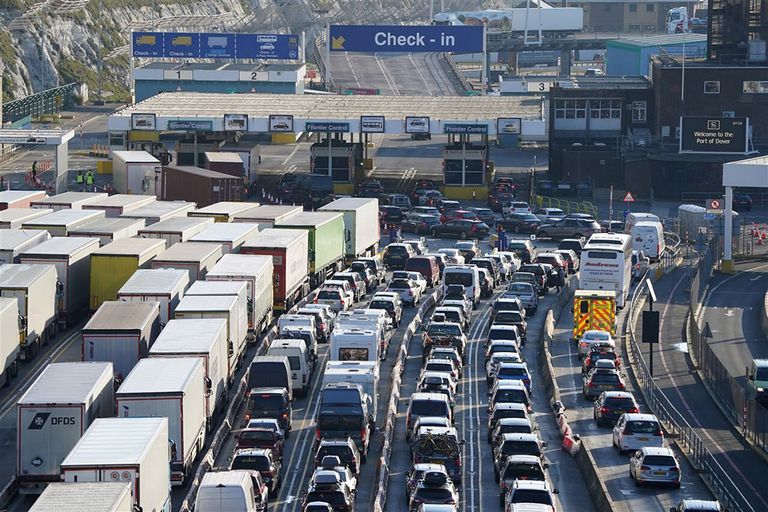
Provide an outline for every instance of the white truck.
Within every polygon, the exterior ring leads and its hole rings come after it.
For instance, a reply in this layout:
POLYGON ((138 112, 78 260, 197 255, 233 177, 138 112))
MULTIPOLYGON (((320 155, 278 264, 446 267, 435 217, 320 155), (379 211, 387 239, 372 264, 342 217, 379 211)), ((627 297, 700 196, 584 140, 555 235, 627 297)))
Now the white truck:
POLYGON ((36 500, 28 512, 66 512, 70 511, 107 512, 134 512, 131 494, 131 485, 127 482, 108 482, 66 483, 58 482, 49 484, 40 496, 36 500))
POLYGON ((321 211, 343 213, 344 224, 345 256, 348 262, 362 256, 372 256, 377 253, 380 238, 378 200, 373 198, 340 198, 318 209, 321 211))
POLYGON ((144 219, 117 218, 108 218, 95 220, 83 226, 77 227, 69 230, 68 236, 73 237, 86 237, 99 238, 101 247, 114 241, 119 239, 136 237, 139 230, 145 227, 145 223, 144 219))
POLYGON ((156 185, 159 181, 162 167, 159 160, 146 151, 112 151, 113 160, 112 167, 113 189, 120 194, 146 195, 153 196, 157 195, 156 185))
POLYGON ((169 218, 178 217, 185 217, 187 213, 195 209, 196 203, 192 202, 178 201, 157 201, 122 214, 122 218, 144 219, 147 226, 169 218))
POLYGON ((205 217, 212 218, 218 223, 231 223, 236 215, 241 214, 247 214, 249 211, 258 207, 260 203, 248 202, 224 201, 220 201, 193 211, 188 214, 189 217, 205 217))
POLYGON ((36 356, 40 346, 45 344, 56 335, 57 278, 55 265, 46 264, 42 265, 6 264, 0 266, 0 297, 14 297, 18 299, 19 314, 18 325, 22 360, 29 360, 36 356))
POLYGON ((323 376, 322 387, 331 383, 342 383, 346 382, 355 384, 359 384, 368 395, 370 400, 369 412, 372 414, 374 423, 377 417, 378 397, 378 387, 380 376, 380 368, 378 362, 364 361, 328 361, 323 376))
POLYGON ((380 345, 379 336, 376 331, 368 329, 364 330, 359 328, 335 328, 331 335, 329 361, 368 361, 377 362, 379 359, 379 349, 380 345))
POLYGON ((48 209, 22 208, 12 208, 10 209, 0 211, 0 229, 20 229, 24 222, 50 214, 52 210, 48 209))
POLYGON ((260 231, 266 229, 275 227, 277 222, 290 216, 303 211, 302 206, 286 205, 261 205, 258 207, 236 215, 233 222, 238 223, 257 223, 260 231))
POLYGON ((223 256, 212 270, 206 276, 206 281, 246 281, 248 289, 247 291, 252 309, 249 316, 248 328, 255 337, 265 330, 272 320, 273 302, 273 275, 274 269, 272 257, 235 254, 229 254, 223 256))
POLYGON ((152 261, 151 268, 157 269, 164 268, 184 269, 188 271, 190 284, 205 278, 209 270, 213 268, 222 255, 222 245, 218 243, 180 242, 172 245, 152 261))
POLYGON ((39 494, 48 483, 60 481, 60 465, 95 419, 114 415, 113 366, 106 362, 69 362, 49 364, 17 402, 17 474, 21 494, 39 494))
POLYGON ((105 218, 105 211, 97 210, 81 210, 65 209, 52 212, 53 213, 30 220, 22 224, 22 229, 34 229, 47 230, 51 236, 67 237, 69 233, 69 230, 84 226, 94 221, 105 218))
POLYGON ((45 190, 2 190, 0 193, 0 212, 8 209, 29 208, 31 202, 34 201, 43 199, 47 196, 45 190))
POLYGON ((18 299, 14 297, 0 297, 0 363, 2 363, 2 367, 0 367, 0 386, 5 387, 9 385, 12 378, 16 377, 18 373, 18 367, 20 356, 18 321, 18 299))
POLYGON ((150 349, 161 331, 159 302, 139 302, 105 301, 82 329, 82 347, 81 352, 83 361, 108 361, 112 363, 116 378, 120 381, 130 372, 140 359, 147 357, 150 349))
POLYGON ((39 230, 7 229, 0 229, 0 264, 13 263, 18 263, 20 254, 25 251, 49 239, 50 235, 47 231, 39 230))
POLYGON ((182 319, 224 318, 227 322, 227 329, 229 372, 230 376, 241 365, 246 351, 247 319, 241 315, 242 311, 238 304, 238 298, 234 296, 187 296, 178 305, 175 312, 175 319, 182 319))
POLYGON ((30 207, 35 208, 50 209, 55 211, 65 209, 80 210, 83 205, 99 200, 103 200, 108 197, 108 193, 86 192, 65 192, 56 195, 36 200, 30 202, 30 207))
POLYGON ((80 319, 80 313, 87 309, 89 303, 90 255, 100 247, 99 238, 87 238, 53 237, 23 252, 20 256, 20 264, 50 264, 55 266, 57 275, 57 305, 59 326, 63 328, 72 324, 80 319))
POLYGON ((189 239, 193 242, 212 242, 222 244, 223 254, 238 253, 240 246, 259 232, 259 225, 254 223, 248 223, 218 222, 189 239))
POLYGON ((172 217, 152 224, 138 231, 139 238, 154 238, 165 239, 169 247, 176 243, 189 241, 191 237, 201 232, 214 224, 214 220, 210 218, 172 217))
POLYGON ((152 358, 140 360, 115 393, 117 417, 122 418, 149 418, 164 417, 168 419, 168 433, 171 444, 171 485, 183 485, 187 476, 191 474, 193 460, 204 447, 207 422, 205 404, 206 387, 203 363, 199 357, 185 357, 186 358, 163 359, 152 358))
POLYGON ((175 309, 184 297, 184 293, 189 284, 189 274, 187 270, 170 268, 159 268, 155 269, 138 269, 117 292, 118 301, 135 302, 160 302, 160 317, 161 325, 165 325, 173 316, 175 309))
POLYGON ((689 19, 688 8, 684 6, 669 9, 667 12, 665 21, 666 31, 667 34, 673 34, 689 32, 689 19))
POLYGON ((156 200, 155 197, 130 194, 114 194, 102 200, 96 200, 82 206, 82 210, 104 210, 106 218, 116 218, 123 214, 152 203, 156 200))
POLYGON ((248 319, 249 325, 252 323, 254 314, 252 301, 248 295, 248 287, 246 281, 206 281, 198 280, 190 286, 185 295, 186 296, 232 296, 237 297, 237 302, 240 314, 248 319))
POLYGON ((313 372, 313 361, 310 356, 306 345, 304 341, 299 339, 274 339, 270 345, 265 355, 268 356, 284 356, 288 358, 289 362, 294 392, 301 396, 307 396, 310 385, 311 376, 313 372))
POLYGON ((90 427, 61 464, 61 479, 65 482, 127 482, 131 484, 132 504, 144 511, 171 512, 170 487, 170 452, 168 418, 104 418, 95 420, 90 427))
POLYGON ((228 374, 227 335, 226 319, 187 319, 185 320, 171 320, 166 326, 149 351, 150 358, 165 358, 198 357, 202 360, 205 377, 206 391, 205 401, 206 405, 207 429, 209 433, 213 425, 213 418, 218 410, 222 410, 226 405, 226 397, 227 387, 233 377, 228 374))

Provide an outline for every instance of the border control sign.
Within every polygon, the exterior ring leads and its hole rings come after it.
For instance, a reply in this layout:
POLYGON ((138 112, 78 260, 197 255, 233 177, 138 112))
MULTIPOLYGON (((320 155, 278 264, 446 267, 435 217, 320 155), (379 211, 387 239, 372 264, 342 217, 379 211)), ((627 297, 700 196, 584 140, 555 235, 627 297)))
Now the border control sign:
POLYGON ((681 117, 680 152, 707 153, 721 153, 744 154, 748 153, 748 135, 749 118, 719 118, 697 117, 681 117))

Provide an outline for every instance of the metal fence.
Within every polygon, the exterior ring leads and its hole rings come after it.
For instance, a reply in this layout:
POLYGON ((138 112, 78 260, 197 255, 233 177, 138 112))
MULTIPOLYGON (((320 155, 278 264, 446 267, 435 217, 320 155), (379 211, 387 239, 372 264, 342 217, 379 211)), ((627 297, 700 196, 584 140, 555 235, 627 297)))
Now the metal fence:
MULTIPOLYGON (((629 338, 627 347, 638 385, 649 407, 664 425, 667 430, 686 454, 701 476, 708 484, 720 501, 733 512, 755 512, 754 508, 745 498, 726 470, 721 466, 707 447, 707 443, 703 441, 688 422, 684 414, 678 411, 663 391, 656 385, 651 376, 635 330, 635 324, 641 312, 647 290, 646 280, 642 279, 642 284, 635 289, 629 306, 628 327, 629 338)), ((718 239, 711 239, 702 252, 690 286, 691 302, 691 311, 695 313, 697 306, 703 299, 710 276, 717 260, 718 239)), ((661 276, 657 274, 650 279, 655 280, 661 276)))

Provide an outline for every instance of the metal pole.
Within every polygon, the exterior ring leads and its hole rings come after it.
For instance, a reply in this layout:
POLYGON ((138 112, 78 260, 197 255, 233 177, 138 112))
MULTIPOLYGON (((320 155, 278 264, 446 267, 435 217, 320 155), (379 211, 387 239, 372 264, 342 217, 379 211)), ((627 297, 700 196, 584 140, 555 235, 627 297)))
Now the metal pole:
POLYGON ((732 186, 725 186, 725 193, 724 218, 724 236, 723 245, 724 251, 722 269, 725 272, 733 272, 732 251, 732 246, 733 228, 732 224, 733 220, 732 216, 733 188, 732 186))
POLYGON ((328 174, 331 178, 333 175, 332 152, 332 145, 331 132, 326 132, 326 134, 328 141, 328 174))
POLYGON ((483 65, 481 75, 481 81, 482 95, 485 96, 487 92, 486 80, 488 80, 487 71, 488 60, 487 51, 487 23, 483 23, 483 65))
POLYGON ((135 84, 133 79, 134 71, 134 33, 131 29, 130 40, 130 51, 129 60, 130 64, 129 69, 129 75, 128 80, 130 92, 130 100, 131 104, 135 104, 135 84))
POLYGON ((333 91, 332 85, 331 64, 330 60, 331 48, 330 21, 326 26, 326 49, 325 76, 326 86, 329 91, 333 91))
POLYGON ((306 65, 306 32, 302 30, 301 39, 301 62, 306 65))
POLYGON ((429 18, 431 24, 434 17, 434 0, 430 0, 430 3, 429 18))
MULTIPOLYGON (((654 371, 653 356, 654 351, 653 348, 654 343, 649 343, 649 369, 650 377, 653 378, 654 371)), ((649 297, 649 311, 653 311, 653 301, 650 297, 650 294, 649 297)))
MULTIPOLYGON (((98 37, 98 50, 99 54, 98 67, 98 100, 97 104, 103 104, 102 96, 103 92, 102 88, 103 58, 103 46, 101 37, 98 37)), ((99 2, 99 24, 103 26, 102 18, 103 6, 103 1, 101 0, 99 2)))
MULTIPOLYGON (((684 115, 685 105, 685 72, 686 50, 686 34, 684 29, 683 34, 682 56, 681 77, 681 115, 684 115)), ((682 140, 682 133, 681 138, 682 140)))
POLYGON ((609 227, 608 231, 610 232, 612 231, 611 227, 611 223, 613 216, 614 211, 613 210, 613 187, 611 184, 609 192, 609 227))
POLYGON ((198 137, 196 129, 194 132, 194 166, 197 167, 199 162, 198 161, 198 137))

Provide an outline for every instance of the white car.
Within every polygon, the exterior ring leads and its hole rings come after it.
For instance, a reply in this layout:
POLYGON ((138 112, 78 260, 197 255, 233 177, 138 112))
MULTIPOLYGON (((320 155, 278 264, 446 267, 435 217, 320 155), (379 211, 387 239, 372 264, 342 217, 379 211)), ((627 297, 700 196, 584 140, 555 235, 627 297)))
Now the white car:
POLYGON ((490 386, 497 373, 499 365, 504 362, 509 362, 513 363, 522 362, 520 354, 515 352, 499 352, 492 355, 486 363, 486 383, 490 386))
POLYGON ((548 223, 555 222, 561 220, 565 218, 566 214, 562 209, 556 208, 539 208, 532 213, 539 218, 543 223, 548 223))
POLYGON ((408 271, 394 271, 391 279, 402 278, 406 278, 411 280, 415 282, 420 288, 422 295, 426 292, 428 284, 426 280, 420 272, 408 271))
POLYGON ((512 266, 508 258, 497 252, 488 252, 490 253, 485 253, 484 258, 489 258, 493 260, 497 263, 497 268, 500 266, 502 277, 505 280, 511 279, 513 273, 512 266))
POLYGON ((580 360, 587 355, 593 346, 602 346, 615 348, 615 342, 609 332, 597 330, 589 330, 584 332, 578 344, 578 356, 580 360))
POLYGON ((323 284, 324 287, 335 287, 341 289, 342 291, 348 299, 349 307, 353 305, 355 301, 355 294, 348 282, 343 280, 339 280, 329 279, 331 280, 326 280, 323 284))
POLYGON ((638 487, 646 483, 669 484, 678 489, 681 483, 681 469, 676 457, 671 449, 666 447, 644 447, 637 451, 630 459, 630 476, 638 487))
POLYGON ((651 414, 633 413, 624 413, 619 419, 613 429, 612 445, 618 449, 620 455, 646 447, 664 447, 664 434, 660 423, 656 416, 651 414))
POLYGON ((465 259, 458 249, 454 248, 440 248, 437 252, 445 255, 448 261, 448 264, 455 265, 465 265, 465 259))
POLYGON ((531 208, 527 202, 517 201, 512 201, 507 205, 502 206, 502 212, 504 216, 515 213, 524 214, 531 214, 531 208))
POLYGON ((403 303, 411 306, 415 306, 421 301, 422 293, 420 286, 410 279, 405 279, 401 278, 397 279, 393 278, 390 282, 387 291, 398 293, 403 303))
POLYGON ((518 270, 522 264, 520 257, 516 253, 507 251, 500 251, 497 253, 506 258, 509 263, 511 267, 511 273, 513 274, 518 271, 518 270))
POLYGON ((317 304, 329 306, 334 313, 337 313, 341 311, 347 311, 350 307, 352 305, 347 295, 339 287, 327 286, 318 290, 314 303, 317 304))

